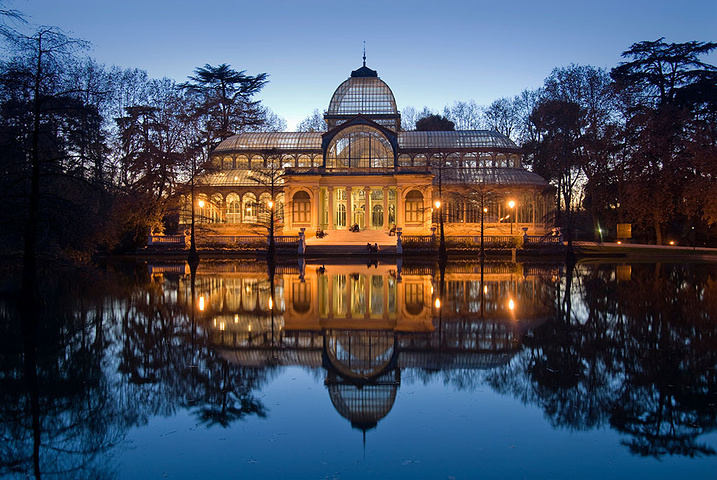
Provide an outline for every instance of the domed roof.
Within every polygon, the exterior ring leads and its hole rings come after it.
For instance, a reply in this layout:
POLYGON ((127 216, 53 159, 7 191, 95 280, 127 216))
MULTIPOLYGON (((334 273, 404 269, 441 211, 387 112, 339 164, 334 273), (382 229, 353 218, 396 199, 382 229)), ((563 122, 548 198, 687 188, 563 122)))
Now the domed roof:
POLYGON ((327 116, 340 115, 351 116, 361 114, 369 116, 374 115, 397 115, 398 111, 393 93, 386 83, 378 77, 376 72, 365 66, 353 71, 351 77, 346 80, 337 88, 332 97, 327 112, 327 116))

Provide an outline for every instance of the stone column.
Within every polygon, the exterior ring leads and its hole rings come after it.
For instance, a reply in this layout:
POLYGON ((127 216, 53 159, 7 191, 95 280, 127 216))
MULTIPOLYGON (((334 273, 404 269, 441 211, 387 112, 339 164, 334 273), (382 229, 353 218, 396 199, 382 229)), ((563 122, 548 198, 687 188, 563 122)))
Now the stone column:
POLYGON ((328 210, 329 208, 328 229, 330 230, 334 230, 334 218, 335 214, 334 207, 334 187, 330 185, 327 189, 328 199, 328 210))
POLYGON ((383 194, 383 229, 386 230, 390 228, 388 225, 388 195, 389 189, 388 187, 384 187, 382 188, 383 194))
POLYGON ((291 187, 285 186, 283 191, 284 193, 284 220, 285 230, 289 231, 292 229, 293 209, 293 205, 291 187))
POLYGON ((347 227, 351 227, 353 224, 353 209, 352 190, 352 186, 346 186, 346 198, 347 216, 346 223, 347 227))
POLYGON ((397 227, 403 227, 405 223, 404 215, 405 209, 404 200, 402 194, 403 186, 396 186, 396 219, 397 227))
POLYGON ((365 211, 364 214, 364 228, 367 229, 371 226, 370 219, 371 207, 370 198, 371 194, 371 190, 369 186, 365 186, 364 189, 364 195, 365 199, 364 206, 365 211))
POLYGON ((312 204, 312 223, 311 228, 315 230, 318 228, 319 224, 320 197, 320 191, 319 187, 312 187, 312 192, 314 198, 312 204))

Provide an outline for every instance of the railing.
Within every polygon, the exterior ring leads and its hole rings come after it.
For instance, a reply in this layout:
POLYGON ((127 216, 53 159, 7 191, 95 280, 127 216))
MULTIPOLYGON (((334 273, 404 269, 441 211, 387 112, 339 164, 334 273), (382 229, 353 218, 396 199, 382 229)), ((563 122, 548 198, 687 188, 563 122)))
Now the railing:
POLYGON ((185 236, 181 235, 163 236, 165 235, 150 235, 148 239, 148 246, 160 245, 163 246, 185 246, 185 236))
MULTIPOLYGON (((485 235, 483 241, 485 248, 516 248, 528 246, 536 246, 549 244, 558 245, 562 243, 561 237, 555 236, 492 235, 491 235, 485 235)), ((470 249, 479 248, 481 241, 480 235, 449 235, 445 237, 447 247, 454 249, 466 248, 470 249)), ((404 244, 407 248, 436 248, 438 245, 439 237, 436 235, 403 235, 402 240, 404 244)))
MULTIPOLYGON (((221 246, 251 248, 266 248, 268 244, 268 237, 252 235, 199 235, 195 238, 198 246, 221 246)), ((148 246, 174 247, 184 247, 188 244, 188 240, 182 235, 167 236, 159 235, 150 235, 148 241, 148 246)), ((286 236, 274 236, 274 242, 277 247, 290 247, 297 246, 299 242, 299 235, 288 235, 286 236)))

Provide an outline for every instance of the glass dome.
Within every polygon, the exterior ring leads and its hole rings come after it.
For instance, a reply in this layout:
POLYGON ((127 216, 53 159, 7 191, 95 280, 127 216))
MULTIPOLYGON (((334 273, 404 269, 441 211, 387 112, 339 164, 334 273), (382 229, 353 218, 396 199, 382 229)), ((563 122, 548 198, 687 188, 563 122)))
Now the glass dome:
POLYGON ((368 116, 372 121, 397 131, 400 124, 400 118, 393 93, 386 83, 380 79, 375 71, 365 66, 351 73, 351 77, 345 81, 337 88, 332 97, 325 118, 330 129, 342 123, 350 117, 360 114, 368 116))

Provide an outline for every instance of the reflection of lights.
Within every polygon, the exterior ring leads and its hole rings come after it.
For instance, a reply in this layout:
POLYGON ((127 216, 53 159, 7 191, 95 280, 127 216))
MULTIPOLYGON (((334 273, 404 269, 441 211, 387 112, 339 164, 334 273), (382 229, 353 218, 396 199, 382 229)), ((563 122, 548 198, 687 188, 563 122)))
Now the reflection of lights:
POLYGON ((508 303, 508 307, 511 311, 515 309, 515 304, 513 300, 514 299, 510 299, 508 303))
POLYGON ((226 327, 225 322, 221 321, 223 322, 221 322, 219 327, 220 331, 224 331, 226 327))
POLYGON ((487 294, 488 292, 488 288, 486 284, 483 289, 484 294, 487 294))
POLYGON ((439 308, 440 310, 441 304, 440 298, 436 298, 435 302, 435 306, 438 310, 439 308))
POLYGON ((213 320, 213 326, 216 327, 217 325, 217 320, 215 317, 213 320))
POLYGON ((433 285, 431 285, 430 292, 431 296, 434 292, 434 288, 433 285))
POLYGON ((204 311, 205 307, 205 301, 204 296, 200 296, 199 299, 199 305, 198 307, 200 311, 204 311))
POLYGON ((251 332, 252 328, 250 323, 248 326, 248 331, 251 332))
POLYGON ((268 307, 271 311, 273 308, 273 300, 270 296, 268 302, 268 307))
POLYGON ((234 323, 237 324, 239 320, 239 318, 238 314, 235 314, 234 317, 234 323))
POLYGON ((205 202, 204 201, 200 199, 198 202, 198 206, 201 208, 203 208, 205 206, 205 202))

